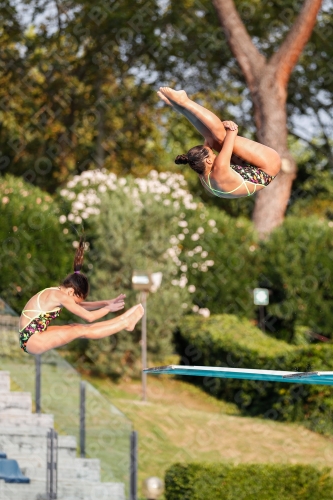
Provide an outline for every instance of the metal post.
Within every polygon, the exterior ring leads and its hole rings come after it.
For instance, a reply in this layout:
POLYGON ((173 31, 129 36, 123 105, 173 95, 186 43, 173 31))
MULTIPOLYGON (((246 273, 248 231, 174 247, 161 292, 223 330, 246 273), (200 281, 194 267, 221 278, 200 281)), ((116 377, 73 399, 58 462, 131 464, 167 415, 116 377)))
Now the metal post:
POLYGON ((142 290, 141 295, 141 300, 144 310, 144 314, 142 318, 142 336, 141 340, 142 362, 142 400, 147 402, 147 375, 143 370, 147 368, 147 292, 142 290))
POLYGON ((132 431, 130 437, 130 495, 129 500, 137 500, 137 483, 138 461, 138 431, 132 431))
POLYGON ((47 435, 47 500, 57 500, 57 469, 58 447, 58 436, 54 429, 50 429, 47 435))
POLYGON ((261 305, 259 307, 259 321, 260 327, 263 332, 265 332, 265 306, 261 305))
POLYGON ((85 448, 85 416, 86 394, 86 382, 82 381, 80 383, 80 454, 81 458, 85 458, 86 453, 85 448))
POLYGON ((41 412, 41 355, 36 355, 35 358, 35 397, 36 409, 36 413, 40 414, 41 412))

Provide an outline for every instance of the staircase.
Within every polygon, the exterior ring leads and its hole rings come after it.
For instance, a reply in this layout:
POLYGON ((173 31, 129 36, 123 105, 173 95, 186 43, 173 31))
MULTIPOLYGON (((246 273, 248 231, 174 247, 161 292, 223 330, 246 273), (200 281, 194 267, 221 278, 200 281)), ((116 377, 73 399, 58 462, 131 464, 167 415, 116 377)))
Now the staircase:
MULTIPOLYGON (((8 458, 17 460, 23 474, 30 479, 30 484, 20 484, 6 483, 0 479, 0 500, 46 500, 47 438, 47 431, 54 426, 53 415, 32 413, 32 401, 31 394, 23 392, 11 392, 9 372, 0 371, 0 450, 7 454, 8 458)), ((76 452, 77 446, 75 437, 58 435, 58 491, 57 500, 125 500, 124 483, 100 482, 100 463, 98 459, 76 458, 76 452)))

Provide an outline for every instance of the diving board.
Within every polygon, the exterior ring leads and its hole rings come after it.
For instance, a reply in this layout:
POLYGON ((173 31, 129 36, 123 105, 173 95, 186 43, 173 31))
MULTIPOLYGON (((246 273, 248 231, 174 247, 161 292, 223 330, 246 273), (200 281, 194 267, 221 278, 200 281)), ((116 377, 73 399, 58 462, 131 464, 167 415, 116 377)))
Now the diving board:
POLYGON ((245 369, 217 367, 191 366, 172 365, 156 367, 143 370, 147 374, 167 374, 189 376, 196 376, 221 378, 230 379, 242 379, 260 381, 295 383, 326 385, 333 385, 333 372, 329 371, 301 372, 280 371, 268 370, 245 369))

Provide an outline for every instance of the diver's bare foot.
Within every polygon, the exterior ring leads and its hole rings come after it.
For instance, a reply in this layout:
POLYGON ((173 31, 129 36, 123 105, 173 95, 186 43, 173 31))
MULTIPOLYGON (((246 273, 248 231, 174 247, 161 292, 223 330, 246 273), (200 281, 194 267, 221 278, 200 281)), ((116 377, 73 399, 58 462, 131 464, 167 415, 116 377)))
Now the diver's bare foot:
POLYGON ((171 101, 165 96, 164 95, 161 91, 157 91, 157 94, 161 100, 163 100, 168 106, 172 107, 173 105, 171 101))
POLYGON ((133 331, 137 323, 142 317, 144 313, 144 309, 142 305, 138 303, 138 305, 131 308, 128 312, 132 310, 133 310, 131 314, 126 318, 127 327, 124 329, 128 331, 133 331))
POLYGON ((137 307, 141 305, 142 304, 135 304, 137 305, 133 306, 128 310, 121 315, 122 318, 126 318, 130 316, 134 312, 137 307))
POLYGON ((186 92, 184 90, 176 91, 172 89, 169 87, 160 87, 159 91, 170 101, 181 106, 185 104, 188 99, 186 92))

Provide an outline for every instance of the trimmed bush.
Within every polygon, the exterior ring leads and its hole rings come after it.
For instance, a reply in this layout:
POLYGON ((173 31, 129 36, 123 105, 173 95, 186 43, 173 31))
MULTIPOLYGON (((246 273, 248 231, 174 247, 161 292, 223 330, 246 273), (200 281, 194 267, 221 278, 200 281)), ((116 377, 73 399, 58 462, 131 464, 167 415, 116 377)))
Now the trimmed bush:
POLYGON ((331 221, 321 220, 315 217, 308 217, 304 219, 289 216, 282 226, 276 229, 262 245, 261 250, 262 272, 272 292, 267 312, 276 319, 274 326, 277 335, 292 341, 297 327, 306 326, 312 331, 333 338, 333 292, 332 288, 333 266, 333 230, 331 221))
POLYGON ((330 476, 330 470, 327 468, 319 470, 314 467, 305 465, 286 465, 246 464, 235 466, 220 464, 209 464, 192 463, 188 464, 175 464, 168 469, 165 476, 166 500, 283 500, 328 500, 332 499, 333 480, 330 476))
MULTIPOLYGON (((333 371, 333 347, 329 344, 322 344, 302 346, 294 346, 266 335, 246 320, 229 315, 216 315, 208 319, 192 316, 188 316, 183 319, 175 337, 178 350, 184 364, 208 366, 228 366, 234 368, 243 368, 297 371, 323 370, 333 371)), ((202 386, 205 390, 218 397, 236 403, 246 414, 263 416, 271 419, 291 421, 300 421, 312 429, 321 432, 332 432, 333 389, 329 386, 239 380, 193 377, 191 381, 202 386)))

